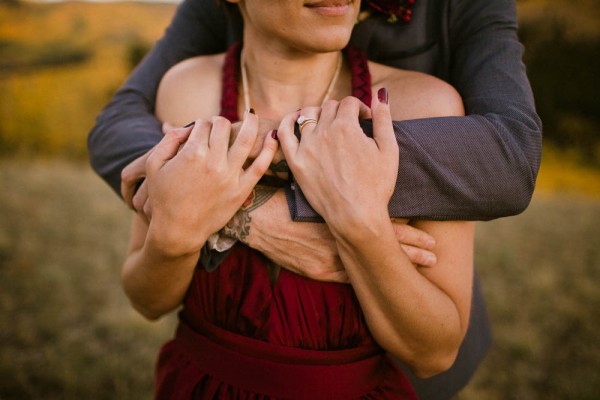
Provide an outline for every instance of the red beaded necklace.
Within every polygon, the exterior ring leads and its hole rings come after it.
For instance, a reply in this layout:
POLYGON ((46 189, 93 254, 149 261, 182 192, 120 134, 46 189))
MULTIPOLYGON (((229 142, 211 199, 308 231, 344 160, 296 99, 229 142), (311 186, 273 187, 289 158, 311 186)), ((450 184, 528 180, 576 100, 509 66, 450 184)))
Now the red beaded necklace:
POLYGON ((416 1, 417 0, 366 0, 366 4, 377 11, 382 12, 389 15, 388 22, 394 23, 400 20, 406 24, 410 22, 412 18, 412 8, 416 1))

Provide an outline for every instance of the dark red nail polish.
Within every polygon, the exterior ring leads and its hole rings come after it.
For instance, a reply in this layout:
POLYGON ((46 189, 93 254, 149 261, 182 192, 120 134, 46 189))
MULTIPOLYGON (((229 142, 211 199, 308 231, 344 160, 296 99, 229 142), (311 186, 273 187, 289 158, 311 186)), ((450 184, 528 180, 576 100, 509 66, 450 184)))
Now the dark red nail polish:
POLYGON ((195 125, 195 121, 192 121, 183 126, 183 128, 187 128, 192 126, 195 125))
POLYGON ((276 140, 278 140, 278 131, 275 129, 271 131, 271 137, 276 140))
POLYGON ((383 103, 388 104, 388 92, 386 88, 380 88, 377 93, 377 95, 379 102, 383 103))

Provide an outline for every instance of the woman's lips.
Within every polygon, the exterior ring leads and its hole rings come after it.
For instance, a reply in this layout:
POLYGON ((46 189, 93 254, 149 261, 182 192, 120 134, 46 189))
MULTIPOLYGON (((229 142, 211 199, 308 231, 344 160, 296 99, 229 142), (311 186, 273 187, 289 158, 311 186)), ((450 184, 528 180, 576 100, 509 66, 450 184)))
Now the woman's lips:
POLYGON ((351 5, 352 1, 344 0, 324 0, 311 3, 305 4, 305 7, 312 9, 318 13, 325 16, 342 16, 351 10, 351 5))

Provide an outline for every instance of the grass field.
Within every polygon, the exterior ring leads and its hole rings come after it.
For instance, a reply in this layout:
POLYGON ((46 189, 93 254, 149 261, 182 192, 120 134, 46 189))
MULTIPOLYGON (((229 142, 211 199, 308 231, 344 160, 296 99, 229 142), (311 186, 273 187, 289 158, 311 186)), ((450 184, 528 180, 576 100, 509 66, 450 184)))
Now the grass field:
MULTIPOLYGON (((119 267, 124 255, 128 234, 130 213, 106 185, 84 165, 59 161, 29 161, 0 159, 0 180, 3 189, 0 205, 0 399, 149 399, 151 391, 153 362, 159 347, 172 333, 173 317, 154 323, 147 322, 132 311, 120 288, 119 267)), ((600 197, 539 193, 525 214, 477 225, 476 260, 495 331, 495 346, 472 382, 460 396, 459 400, 494 399, 596 399, 600 389, 600 347, 598 310, 600 306, 600 197)))

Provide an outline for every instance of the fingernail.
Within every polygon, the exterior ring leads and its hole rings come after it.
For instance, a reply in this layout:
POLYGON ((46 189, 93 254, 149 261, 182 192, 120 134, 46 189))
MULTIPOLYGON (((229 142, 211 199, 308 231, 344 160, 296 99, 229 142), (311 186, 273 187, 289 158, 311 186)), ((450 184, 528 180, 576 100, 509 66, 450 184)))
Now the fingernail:
POLYGON ((383 103, 388 104, 388 92, 386 88, 380 88, 377 93, 377 95, 379 102, 383 103))
POLYGON ((183 126, 183 128, 187 128, 192 126, 195 125, 195 121, 192 121, 183 126))
POLYGON ((428 239, 426 242, 426 248, 431 248, 435 247, 435 243, 436 243, 434 239, 428 239))
POLYGON ((275 129, 271 131, 271 137, 276 140, 278 140, 278 131, 275 129))

